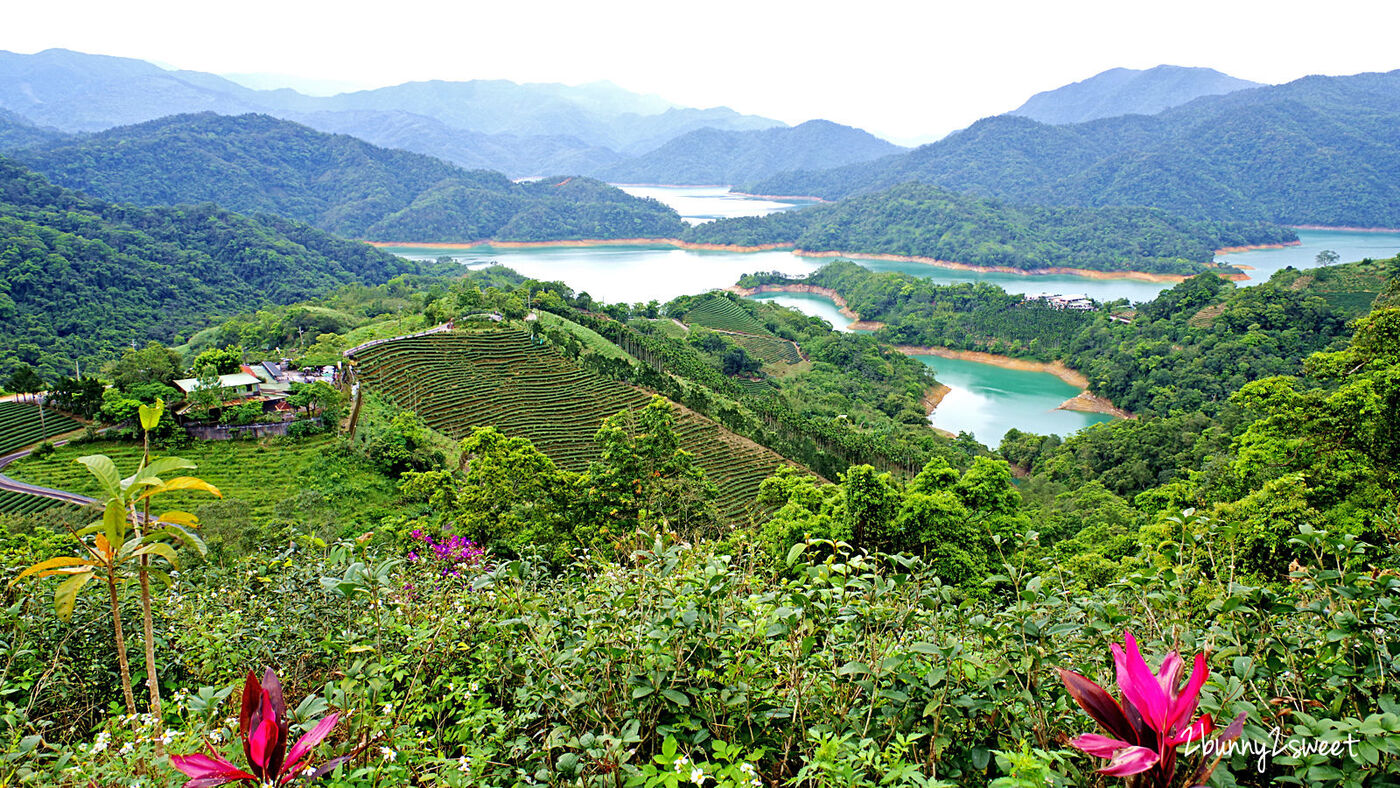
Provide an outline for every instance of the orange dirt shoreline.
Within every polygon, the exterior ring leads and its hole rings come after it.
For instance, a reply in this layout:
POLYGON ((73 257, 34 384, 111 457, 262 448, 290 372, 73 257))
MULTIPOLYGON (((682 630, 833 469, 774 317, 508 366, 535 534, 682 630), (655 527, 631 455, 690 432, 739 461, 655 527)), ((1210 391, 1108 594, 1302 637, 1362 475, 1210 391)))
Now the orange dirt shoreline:
MULTIPOLYGON (((1104 271, 1066 267, 1053 267, 1033 270, 1002 266, 977 266, 929 257, 875 253, 857 253, 841 251, 816 251, 799 249, 789 242, 749 246, 688 242, 672 238, 629 238, 625 239, 584 239, 530 242, 499 241, 455 242, 365 242, 376 247, 463 249, 484 248, 510 249, 531 248, 573 248, 619 246, 667 246, 684 250, 742 253, 788 250, 798 257, 860 259, 920 263, 948 269, 982 273, 1004 273, 1022 276, 1067 275, 1099 280, 1125 279, 1158 283, 1179 283, 1190 277, 1177 274, 1158 274, 1135 271, 1104 271)), ((1230 273, 1224 277, 1236 281, 1248 280, 1248 274, 1230 273)), ((1239 247, 1238 250, 1270 247, 1239 247)))
POLYGON ((1282 243, 1249 245, 1229 247, 1225 247, 1215 250, 1215 255, 1221 255, 1268 249, 1279 249, 1294 246, 1298 246, 1302 245, 1302 240, 1297 240, 1282 243))

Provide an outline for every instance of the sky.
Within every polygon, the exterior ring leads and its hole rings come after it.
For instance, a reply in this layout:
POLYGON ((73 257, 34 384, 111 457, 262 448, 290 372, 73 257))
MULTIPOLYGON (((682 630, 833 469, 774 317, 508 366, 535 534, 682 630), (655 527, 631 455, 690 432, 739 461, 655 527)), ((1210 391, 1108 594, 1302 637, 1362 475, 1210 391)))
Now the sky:
POLYGON ((1011 110, 1033 95, 1114 67, 1146 68, 1163 63, 1211 67, 1241 78, 1276 84, 1311 74, 1338 75, 1400 68, 1400 2, 1184 0, 1150 3, 1135 1, 862 0, 858 2, 760 0, 543 2, 539 0, 399 0, 395 2, 259 0, 225 3, 155 0, 49 0, 6 4, 0 49, 29 53, 53 47, 143 59, 169 66, 221 74, 291 75, 290 86, 372 88, 416 80, 501 79, 578 84, 606 79, 636 92, 658 94, 681 106, 723 106, 792 123, 819 117, 853 125, 902 143, 926 142, 989 115, 1011 110))

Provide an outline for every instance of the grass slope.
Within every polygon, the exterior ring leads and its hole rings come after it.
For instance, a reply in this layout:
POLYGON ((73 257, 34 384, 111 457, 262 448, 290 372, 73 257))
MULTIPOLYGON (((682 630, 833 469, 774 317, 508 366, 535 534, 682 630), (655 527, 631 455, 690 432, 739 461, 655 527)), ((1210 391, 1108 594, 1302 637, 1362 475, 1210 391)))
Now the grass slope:
MULTIPOLYGON (((527 333, 512 328, 436 335, 385 343, 360 352, 357 361, 361 383, 392 398, 400 406, 418 411, 431 427, 459 439, 474 427, 493 425, 508 435, 526 437, 562 467, 581 471, 598 453, 593 439, 603 420, 619 411, 644 407, 652 396, 644 391, 585 371, 553 350, 533 343, 527 333)), ((731 519, 743 519, 763 479, 787 461, 771 451, 731 433, 690 410, 678 412, 677 431, 682 446, 695 455, 698 463, 722 491, 717 503, 722 514, 731 519)))
MULTIPOLYGON (((225 501, 244 506, 251 522, 263 523, 280 518, 296 521, 311 517, 310 507, 330 513, 343 525, 360 521, 365 514, 382 514, 383 507, 398 497, 393 482, 366 467, 361 461, 337 451, 334 437, 317 436, 300 440, 198 442, 177 450, 154 452, 158 456, 180 456, 197 464, 194 474, 221 489, 225 501), (315 493, 313 502, 306 495, 307 491, 315 493)), ((92 496, 100 495, 96 481, 76 459, 89 454, 105 454, 112 458, 121 472, 130 473, 139 463, 142 448, 136 443, 102 442, 63 445, 47 458, 28 457, 9 466, 8 475, 27 482, 92 496)), ((181 509, 195 511, 215 500, 211 496, 175 493, 161 499, 161 510, 181 509)))

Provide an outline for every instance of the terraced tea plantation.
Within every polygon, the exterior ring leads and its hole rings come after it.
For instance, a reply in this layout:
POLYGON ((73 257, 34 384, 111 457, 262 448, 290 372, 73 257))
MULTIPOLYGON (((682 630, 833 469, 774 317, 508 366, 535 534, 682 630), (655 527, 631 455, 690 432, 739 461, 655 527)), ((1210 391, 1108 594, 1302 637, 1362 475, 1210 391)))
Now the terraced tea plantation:
POLYGON ((0 402, 0 456, 50 437, 81 428, 82 424, 73 419, 50 410, 45 410, 42 421, 43 428, 41 431, 41 420, 38 405, 18 402, 0 402))
POLYGON ((758 336, 746 334, 727 334, 728 338, 741 347, 751 355, 767 364, 797 364, 803 360, 794 342, 773 336, 758 336))
MULTIPOLYGON (((400 340, 365 349, 355 358, 361 383, 391 398, 398 406, 416 410, 431 426, 457 439, 465 436, 473 427, 493 425, 508 435, 526 437, 562 467, 581 472, 598 455, 594 437, 604 419, 622 410, 643 408, 653 395, 639 389, 585 371, 549 347, 534 344, 527 333, 512 328, 436 335, 400 340)), ((728 519, 744 519, 761 482, 786 460, 771 451, 733 434, 693 412, 681 410, 676 420, 679 440, 721 490, 720 510, 728 519)))
POLYGON ((694 304, 685 314, 685 322, 717 330, 767 336, 771 336, 771 332, 758 320, 741 306, 722 296, 711 296, 694 304))
POLYGON ((40 496, 6 490, 0 490, 0 515, 13 514, 28 514, 45 510, 66 504, 57 500, 40 496))

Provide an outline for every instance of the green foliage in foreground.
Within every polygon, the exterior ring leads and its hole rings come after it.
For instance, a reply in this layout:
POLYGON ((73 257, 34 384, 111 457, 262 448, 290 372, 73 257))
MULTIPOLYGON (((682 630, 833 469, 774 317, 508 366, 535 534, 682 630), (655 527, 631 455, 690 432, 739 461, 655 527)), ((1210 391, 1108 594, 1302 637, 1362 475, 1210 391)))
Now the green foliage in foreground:
MULTIPOLYGON (((659 421, 606 432, 600 466, 583 485, 561 484, 533 446, 486 431, 471 436, 464 469, 405 476, 405 491, 427 499, 379 511, 358 524, 374 532, 338 544, 303 526, 250 536, 249 551, 183 571, 154 610, 175 753, 232 738, 223 694, 250 667, 276 665, 304 721, 343 711, 329 749, 342 752, 371 743, 327 785, 355 788, 386 784, 624 786, 670 785, 691 772, 733 788, 735 774, 797 787, 960 785, 1092 785, 1098 762, 1069 750, 1067 739, 1093 727, 1056 680, 1058 666, 1113 684, 1107 646, 1131 629, 1155 661, 1171 649, 1205 654, 1211 670, 1199 709, 1225 719, 1244 712, 1248 741, 1353 742, 1355 756, 1240 752, 1225 760, 1234 785, 1389 785, 1400 779, 1400 670, 1394 634, 1400 627, 1399 448, 1400 310, 1387 308, 1359 322, 1347 348, 1309 358, 1306 378, 1265 378, 1235 394, 1231 424, 1180 424, 1218 446, 1215 461, 1137 494, 1131 504, 1104 487, 1092 462, 1076 467, 1086 480, 1044 502, 1058 480, 1032 477, 1021 496, 1004 465, 984 458, 961 472, 935 461, 904 485, 868 467, 852 467, 836 486, 784 472, 763 484, 763 498, 777 511, 757 526, 689 540, 663 526, 694 501, 667 484, 671 445, 659 421), (446 528, 472 528, 504 549, 446 558, 423 545, 450 540, 446 528), (599 496, 624 514, 608 532, 579 518, 599 496)), ((36 784, 110 784, 141 771, 172 787, 181 781, 153 754, 143 723, 106 713, 117 692, 101 606, 78 598, 71 626, 56 620, 43 600, 15 598, 1 618, 15 657, 4 667, 4 721, 21 776, 36 784)), ((0 554, 10 567, 31 563, 63 545, 44 521, 10 519, 0 537, 0 554)), ((1012 441, 1041 468, 1074 447, 1035 446, 1021 436, 1012 441)), ((1104 477, 1126 493, 1133 479, 1104 477)))
MULTIPOLYGON (((1262 741, 1276 725, 1285 736, 1355 737, 1364 743, 1357 759, 1274 757, 1256 774, 1253 755, 1237 755, 1226 763, 1240 786, 1263 786, 1296 779, 1310 785, 1394 778, 1400 745, 1388 631, 1397 626, 1397 578, 1358 570, 1379 556, 1374 548, 1308 534, 1309 565, 1280 587, 1228 584, 1205 572, 1208 534, 1195 522, 1153 551, 1145 568, 1089 594, 1065 588, 1053 567, 1008 566, 995 600, 966 599, 918 559, 852 554, 846 546, 805 542, 790 564, 772 563, 743 549, 647 538, 619 562, 591 557, 553 568, 527 558, 495 563, 464 578, 442 578, 436 566, 402 561, 400 542, 383 534, 364 547, 284 548, 234 570, 188 572, 157 608, 169 683, 185 690, 171 714, 175 753, 193 750, 204 735, 229 740, 223 693, 249 664, 278 664, 292 703, 309 694, 301 719, 314 719, 330 706, 350 711, 333 737, 332 752, 370 735, 375 744, 328 785, 364 786, 426 781, 449 785, 642 785, 648 761, 722 772, 733 745, 766 785, 847 786, 985 785, 1008 768, 992 754, 1030 746, 1062 753, 1052 768, 1060 785, 1091 785, 1094 763, 1061 743, 1088 725, 1053 675, 1060 665, 1112 684, 1106 649, 1129 626, 1159 656, 1172 647, 1209 654, 1212 675, 1203 692, 1202 711, 1248 714, 1247 737, 1262 741), (375 599, 391 605, 394 616, 376 616, 375 599)), ((45 784, 110 783, 151 762, 149 748, 127 748, 136 727, 113 720, 108 747, 76 751, 51 734, 72 773, 48 776, 53 751, 41 750, 20 762, 45 784)), ((9 674, 50 701, 82 674, 73 659, 49 675, 29 656, 9 674)), ((64 630, 37 610, 26 614, 21 644, 43 654, 64 630)), ((179 778, 156 761, 157 785, 179 785, 179 778)), ((42 704, 30 711, 36 721, 53 712, 42 704)), ((102 640, 81 645, 102 654, 102 640)))
POLYGON ((911 183, 874 194, 856 196, 836 203, 754 217, 718 220, 687 229, 685 240, 734 245, 788 244, 809 251, 919 256, 969 265, 1034 270, 1059 267, 1108 271, 1195 274, 1212 268, 1216 248, 1297 240, 1293 230, 1260 223, 1192 221, 1156 209, 1133 207, 1100 208, 1023 206, 956 194, 933 186, 911 183))

